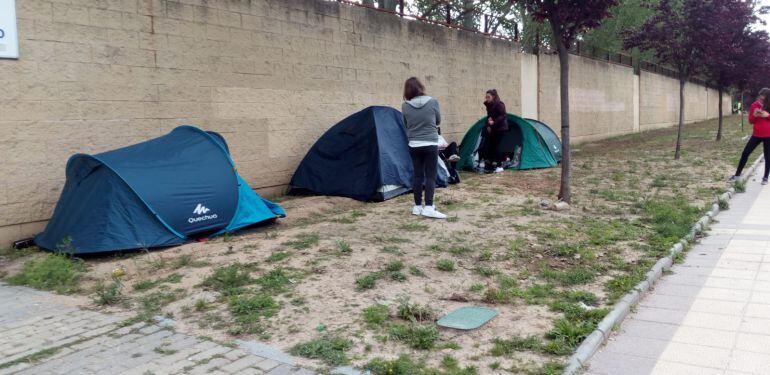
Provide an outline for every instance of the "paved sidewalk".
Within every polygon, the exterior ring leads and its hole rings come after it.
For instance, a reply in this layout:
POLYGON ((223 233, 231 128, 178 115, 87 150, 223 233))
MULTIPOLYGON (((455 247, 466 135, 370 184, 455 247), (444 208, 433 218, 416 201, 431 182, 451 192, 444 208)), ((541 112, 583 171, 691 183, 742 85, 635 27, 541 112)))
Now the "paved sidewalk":
POLYGON ((635 312, 626 319, 618 333, 592 359, 587 373, 597 375, 674 374, 681 375, 729 375, 770 374, 770 186, 761 186, 755 175, 748 181, 746 193, 736 195, 729 210, 720 213, 708 237, 689 251, 684 264, 675 266, 671 275, 665 276, 656 284, 655 289, 641 301, 635 312))
POLYGON ((70 298, 25 288, 10 286, 0 283, 0 374, 205 374, 279 374, 312 375, 311 371, 295 368, 291 365, 292 359, 259 343, 246 343, 239 348, 233 348, 213 342, 182 334, 158 325, 142 323, 127 327, 118 326, 126 317, 79 309, 70 298))

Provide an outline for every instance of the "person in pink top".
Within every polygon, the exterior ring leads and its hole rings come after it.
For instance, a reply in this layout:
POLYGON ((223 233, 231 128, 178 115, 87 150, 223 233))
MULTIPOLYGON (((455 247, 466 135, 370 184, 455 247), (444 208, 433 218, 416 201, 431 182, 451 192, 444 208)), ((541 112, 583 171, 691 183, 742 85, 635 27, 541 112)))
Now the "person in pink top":
POLYGON ((770 88, 762 88, 759 92, 757 100, 751 105, 748 113, 749 117, 749 121, 753 126, 753 133, 744 149, 735 174, 730 180, 734 180, 741 175, 750 155, 761 142, 763 149, 765 162, 764 173, 762 181, 762 185, 768 184, 768 175, 770 175, 770 111, 770 88))

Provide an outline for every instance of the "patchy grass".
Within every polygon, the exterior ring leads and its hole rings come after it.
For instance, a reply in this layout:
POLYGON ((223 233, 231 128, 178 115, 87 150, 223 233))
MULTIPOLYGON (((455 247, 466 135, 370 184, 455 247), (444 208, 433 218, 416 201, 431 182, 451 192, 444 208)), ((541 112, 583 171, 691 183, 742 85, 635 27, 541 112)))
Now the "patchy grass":
POLYGON ((400 318, 409 321, 419 321, 417 322, 432 321, 436 319, 437 315, 435 310, 429 306, 410 302, 410 298, 406 296, 399 298, 396 315, 400 318))
POLYGON ((195 259, 192 255, 188 254, 184 254, 172 261, 170 267, 175 270, 183 268, 189 268, 187 267, 196 268, 207 267, 210 263, 206 261, 195 259))
POLYGON ((106 284, 101 281, 98 282, 95 288, 92 298, 95 304, 100 306, 113 305, 123 300, 122 291, 123 285, 118 279, 113 279, 110 283, 106 284))
POLYGON ((475 367, 471 366, 460 368, 457 360, 449 356, 444 356, 441 361, 441 368, 430 367, 423 361, 416 361, 413 357, 406 355, 400 355, 397 359, 389 360, 375 358, 363 367, 373 375, 438 375, 442 374, 447 375, 477 375, 478 371, 475 367))
POLYGON ((290 257, 292 253, 288 252, 278 251, 280 252, 275 252, 270 255, 266 260, 267 262, 272 263, 280 262, 290 257))
POLYGON ((228 306, 230 312, 238 325, 230 327, 229 332, 234 335, 249 334, 264 334, 264 328, 262 323, 262 319, 274 316, 280 308, 280 305, 269 295, 262 293, 242 295, 232 296, 229 301, 228 306))
POLYGON ((296 250, 303 250, 308 249, 315 246, 320 242, 320 238, 319 234, 315 233, 304 233, 296 236, 295 239, 283 243, 283 245, 288 246, 296 250))
POLYGON ((376 283, 382 276, 382 272, 372 272, 356 279, 355 283, 356 285, 356 289, 359 290, 373 289, 375 287, 376 283))
POLYGON ((16 285, 23 285, 42 290, 48 290, 63 294, 69 294, 79 291, 79 282, 83 274, 86 270, 86 267, 82 260, 74 258, 62 253, 43 253, 28 261, 25 262, 20 272, 5 279, 9 284, 16 285))
POLYGON ((364 309, 362 313, 362 318, 365 323, 371 327, 380 327, 388 320, 389 314, 388 307, 380 304, 375 304, 377 305, 370 306, 364 309))
POLYGON ((212 274, 206 277, 200 285, 216 290, 225 295, 232 295, 241 293, 244 286, 251 284, 256 281, 251 276, 249 267, 237 262, 232 264, 214 269, 212 274))
POLYGON ((447 272, 451 272, 455 270, 455 262, 451 260, 447 259, 441 259, 436 262, 436 268, 441 271, 447 272))
POLYGON ((305 343, 299 344, 291 348, 290 353, 299 356, 312 359, 317 359, 330 366, 337 366, 349 363, 346 353, 352 346, 352 341, 336 336, 326 336, 305 343))
POLYGON ((154 280, 143 280, 138 282, 134 284, 133 289, 136 291, 144 291, 152 289, 160 285, 170 283, 175 284, 180 282, 182 278, 182 275, 178 273, 172 273, 171 275, 154 280))
POLYGON ((392 325, 389 331, 389 334, 392 339, 403 342, 414 349, 428 350, 434 347, 440 336, 439 332, 435 325, 423 325, 415 323, 405 324, 399 324, 401 323, 392 325))
MULTIPOLYGON (((286 351, 298 343, 309 343, 299 364, 328 366, 326 358, 336 358, 332 343, 340 337, 351 342, 342 352, 350 365, 370 368, 373 374, 447 374, 508 373, 536 375, 561 373, 564 361, 617 300, 642 280, 646 271, 680 238, 728 186, 727 179, 744 144, 734 118, 728 118, 724 142, 713 142, 715 122, 687 124, 681 161, 673 161, 674 127, 578 145, 573 154, 573 199, 570 211, 541 210, 540 202, 554 202, 560 176, 558 168, 485 175, 463 174, 463 183, 439 190, 436 197, 441 209, 451 213, 451 221, 424 220, 404 214, 411 204, 409 195, 375 204, 364 204, 347 199, 324 197, 281 198, 290 216, 279 225, 259 228, 202 243, 183 245, 182 250, 161 250, 122 256, 89 258, 72 290, 112 304, 111 310, 130 309, 137 315, 134 321, 150 320, 156 315, 172 316, 200 334, 227 339, 263 340, 286 351), (460 305, 481 303, 497 309, 506 330, 501 332, 498 325, 485 325, 469 335, 453 335, 444 342, 433 321, 460 305), (99 289, 97 283, 123 264, 127 269, 125 296, 117 296, 115 287, 106 280, 99 289), (185 276, 176 283, 174 273, 185 276)), ((0 250, 0 274, 20 275, 26 262, 39 259, 40 252, 0 250)))

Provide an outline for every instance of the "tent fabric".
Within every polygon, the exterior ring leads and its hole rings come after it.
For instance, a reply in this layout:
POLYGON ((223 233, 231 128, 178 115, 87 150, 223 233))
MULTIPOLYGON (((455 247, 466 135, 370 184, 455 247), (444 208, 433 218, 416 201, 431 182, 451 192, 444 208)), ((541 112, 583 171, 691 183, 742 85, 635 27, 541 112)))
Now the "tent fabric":
POLYGON ((52 217, 44 231, 35 237, 36 245, 53 251, 68 238, 76 254, 177 245, 202 234, 221 234, 286 215, 281 207, 259 197, 237 173, 223 137, 216 133, 203 131, 191 126, 179 126, 167 135, 130 146, 95 155, 75 154, 67 162, 65 185, 52 217))
MULTIPOLYGON (((371 106, 351 115, 336 124, 323 134, 307 153, 295 172, 290 183, 290 192, 294 194, 310 193, 315 194, 347 197, 362 201, 383 201, 407 192, 411 190, 411 180, 413 171, 403 119, 401 112, 393 108, 381 106, 371 106)), ((439 186, 447 186, 448 175, 439 168, 437 182, 439 186)))
MULTIPOLYGON (((561 149, 558 137, 544 124, 540 123, 536 124, 510 113, 507 116, 510 128, 501 141, 499 151, 505 154, 514 154, 517 148, 520 148, 520 158, 519 163, 510 168, 520 170, 553 167, 561 160, 556 158, 551 149, 555 147, 561 149)), ((461 142, 459 155, 461 159, 458 163, 458 169, 473 170, 478 166, 478 151, 482 141, 481 133, 486 122, 486 116, 471 126, 461 142)))
POLYGON ((552 155, 557 162, 561 162, 562 158, 561 142, 555 132, 549 126, 542 122, 534 119, 524 119, 531 124, 543 139, 552 155))

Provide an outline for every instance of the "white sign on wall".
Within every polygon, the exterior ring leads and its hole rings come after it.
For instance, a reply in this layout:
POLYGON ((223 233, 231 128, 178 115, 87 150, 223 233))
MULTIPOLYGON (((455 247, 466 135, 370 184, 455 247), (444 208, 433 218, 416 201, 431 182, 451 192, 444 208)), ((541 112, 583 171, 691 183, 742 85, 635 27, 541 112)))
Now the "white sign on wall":
POLYGON ((0 0, 0 58, 19 58, 18 37, 16 18, 15 0, 0 0))

